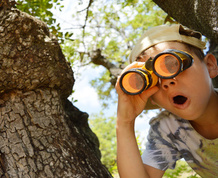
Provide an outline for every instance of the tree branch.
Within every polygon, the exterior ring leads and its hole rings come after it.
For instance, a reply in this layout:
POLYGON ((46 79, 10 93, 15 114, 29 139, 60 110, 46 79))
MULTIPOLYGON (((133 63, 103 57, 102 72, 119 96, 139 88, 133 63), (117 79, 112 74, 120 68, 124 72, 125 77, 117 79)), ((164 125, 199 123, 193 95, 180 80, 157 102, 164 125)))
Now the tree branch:
POLYGON ((120 74, 122 70, 125 66, 120 65, 119 67, 118 67, 107 59, 101 54, 101 50, 100 49, 96 49, 98 50, 95 50, 90 53, 89 54, 90 59, 91 57, 91 62, 97 65, 101 65, 105 67, 110 73, 111 77, 111 84, 115 86, 117 78, 120 74))

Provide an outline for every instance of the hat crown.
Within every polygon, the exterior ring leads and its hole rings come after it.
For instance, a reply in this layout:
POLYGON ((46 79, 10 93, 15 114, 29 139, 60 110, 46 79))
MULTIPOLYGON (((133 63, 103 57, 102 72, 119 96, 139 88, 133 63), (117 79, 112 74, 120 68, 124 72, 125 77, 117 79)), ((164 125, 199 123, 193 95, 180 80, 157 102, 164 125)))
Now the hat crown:
POLYGON ((202 37, 201 33, 187 28, 183 26, 180 24, 174 24, 172 25, 163 25, 151 28, 145 32, 136 44, 131 53, 129 57, 129 59, 130 63, 131 63, 136 60, 137 57, 145 50, 159 43, 164 42, 173 41, 185 43, 194 46, 203 50, 205 47, 206 43, 202 41, 202 37))

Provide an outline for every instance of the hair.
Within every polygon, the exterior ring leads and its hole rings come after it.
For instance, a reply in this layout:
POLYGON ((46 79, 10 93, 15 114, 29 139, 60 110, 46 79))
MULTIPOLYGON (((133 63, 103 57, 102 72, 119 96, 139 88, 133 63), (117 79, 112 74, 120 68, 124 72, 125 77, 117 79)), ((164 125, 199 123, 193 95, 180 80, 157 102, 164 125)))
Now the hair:
POLYGON ((196 54, 196 56, 201 60, 199 61, 203 61, 205 56, 204 52, 200 49, 191 45, 187 44, 185 44, 189 50, 196 54))

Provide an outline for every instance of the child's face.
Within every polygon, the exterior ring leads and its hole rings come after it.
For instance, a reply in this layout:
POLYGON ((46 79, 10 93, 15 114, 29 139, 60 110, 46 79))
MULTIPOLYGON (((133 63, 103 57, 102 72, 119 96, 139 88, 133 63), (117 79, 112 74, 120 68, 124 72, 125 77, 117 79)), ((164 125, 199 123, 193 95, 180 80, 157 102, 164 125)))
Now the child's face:
POLYGON ((194 58, 194 62, 192 66, 186 70, 182 72, 177 76, 173 79, 160 79, 159 84, 159 88, 158 92, 153 95, 151 99, 158 105, 179 116, 185 119, 190 120, 195 120, 205 115, 208 110, 208 106, 212 101, 214 97, 215 93, 213 91, 213 86, 212 86, 210 70, 208 71, 209 66, 204 61, 200 61, 196 55, 191 51, 189 51, 185 45, 181 43, 175 42, 165 42, 156 45, 155 47, 152 47, 145 51, 146 57, 146 61, 149 57, 153 57, 159 53, 167 49, 175 49, 185 51, 191 54, 194 58))

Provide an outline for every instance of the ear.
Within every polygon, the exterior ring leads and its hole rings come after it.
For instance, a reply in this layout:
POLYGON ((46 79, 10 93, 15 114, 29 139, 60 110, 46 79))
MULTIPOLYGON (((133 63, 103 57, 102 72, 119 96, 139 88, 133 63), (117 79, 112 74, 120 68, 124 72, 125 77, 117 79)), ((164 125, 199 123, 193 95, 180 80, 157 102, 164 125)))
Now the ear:
POLYGON ((205 56, 204 61, 206 63, 209 74, 211 78, 215 78, 218 74, 218 70, 217 61, 214 55, 213 55, 209 53, 205 56))

